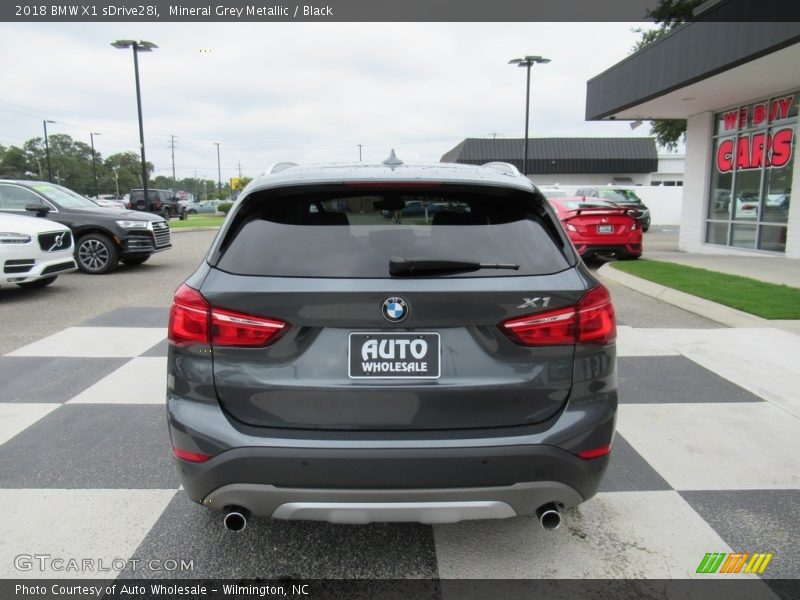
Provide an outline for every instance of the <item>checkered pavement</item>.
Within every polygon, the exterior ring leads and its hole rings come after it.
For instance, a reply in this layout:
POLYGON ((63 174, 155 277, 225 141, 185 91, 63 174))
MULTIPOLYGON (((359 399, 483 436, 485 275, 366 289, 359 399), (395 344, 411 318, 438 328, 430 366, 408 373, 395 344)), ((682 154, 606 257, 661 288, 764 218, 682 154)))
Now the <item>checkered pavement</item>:
POLYGON ((620 409, 613 458, 599 495, 564 515, 564 526, 553 532, 543 532, 533 518, 472 522, 447 525, 381 524, 359 527, 257 519, 240 535, 223 530, 220 517, 190 502, 178 488, 170 458, 164 406, 166 311, 160 308, 117 309, 0 357, 0 501, 5 517, 0 524, 0 577, 116 577, 120 572, 18 571, 13 558, 21 553, 102 560, 193 560, 193 571, 135 571, 127 564, 124 577, 248 577, 637 578, 682 578, 695 576, 695 569, 706 552, 774 552, 764 578, 800 578, 800 469, 796 458, 800 455, 799 336, 773 329, 645 329, 619 326, 620 409))

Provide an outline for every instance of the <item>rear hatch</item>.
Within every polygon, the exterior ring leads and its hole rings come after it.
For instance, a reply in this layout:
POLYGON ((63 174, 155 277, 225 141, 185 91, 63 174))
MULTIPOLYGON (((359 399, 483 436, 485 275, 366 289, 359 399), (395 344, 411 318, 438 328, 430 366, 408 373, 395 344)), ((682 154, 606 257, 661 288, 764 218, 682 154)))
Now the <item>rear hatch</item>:
POLYGON ((586 206, 588 207, 565 213, 562 220, 568 230, 572 228, 583 238, 597 238, 601 241, 606 240, 610 243, 617 240, 626 240, 637 226, 633 211, 622 209, 586 206))
POLYGON ((262 190, 245 198, 208 257, 211 267, 194 301, 209 305, 214 379, 219 404, 233 418, 249 425, 295 429, 434 430, 515 426, 548 420, 564 406, 571 388, 577 319, 581 318, 575 308, 587 290, 566 239, 541 195, 514 189, 485 186, 359 184, 262 190), (403 211, 412 202, 429 210, 403 211))

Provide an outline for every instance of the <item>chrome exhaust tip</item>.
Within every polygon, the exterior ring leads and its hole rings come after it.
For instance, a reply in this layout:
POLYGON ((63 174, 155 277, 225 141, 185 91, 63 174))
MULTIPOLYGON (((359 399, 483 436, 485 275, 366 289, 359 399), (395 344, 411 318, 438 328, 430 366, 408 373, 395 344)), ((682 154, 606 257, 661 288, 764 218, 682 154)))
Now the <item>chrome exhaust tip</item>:
POLYGON ((557 506, 553 503, 549 503, 542 506, 537 510, 537 514, 541 527, 545 530, 551 531, 557 529, 561 524, 561 515, 557 506))
POLYGON ((246 528, 248 519, 251 514, 246 509, 239 507, 229 507, 224 517, 223 522, 225 528, 230 531, 237 532, 243 531, 246 528))

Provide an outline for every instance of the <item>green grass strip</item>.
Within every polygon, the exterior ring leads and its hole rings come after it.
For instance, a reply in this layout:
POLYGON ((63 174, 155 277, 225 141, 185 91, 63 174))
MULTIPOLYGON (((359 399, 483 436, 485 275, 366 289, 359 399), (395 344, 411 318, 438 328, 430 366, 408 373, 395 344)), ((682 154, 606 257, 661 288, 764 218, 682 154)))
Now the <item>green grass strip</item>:
POLYGON ((800 288, 774 284, 753 279, 667 262, 647 260, 613 262, 614 268, 632 275, 767 319, 800 319, 800 288))
POLYGON ((205 215, 189 215, 188 219, 183 221, 176 218, 171 219, 169 223, 172 229, 191 227, 220 226, 224 220, 225 216, 205 215))

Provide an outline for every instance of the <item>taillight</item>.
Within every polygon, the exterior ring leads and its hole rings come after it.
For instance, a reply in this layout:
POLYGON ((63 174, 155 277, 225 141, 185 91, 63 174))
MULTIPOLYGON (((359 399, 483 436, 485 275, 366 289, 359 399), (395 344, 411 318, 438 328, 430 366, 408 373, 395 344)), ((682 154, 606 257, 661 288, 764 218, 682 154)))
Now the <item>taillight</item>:
POLYGON ((168 338, 170 342, 177 345, 202 344, 209 345, 209 304, 199 292, 183 283, 175 292, 173 303, 170 312, 168 330, 168 338))
POLYGON ((611 444, 606 445, 591 449, 578 452, 577 455, 580 458, 585 460, 597 458, 608 455, 611 451, 611 444))
POLYGON ((500 323, 499 328, 515 342, 527 346, 568 345, 578 343, 608 344, 616 339, 615 315, 608 290, 601 284, 585 293, 576 306, 548 311, 511 319, 500 323))
POLYGON ((183 283, 175 293, 169 321, 168 337, 171 343, 178 345, 200 344, 221 346, 262 347, 274 342, 287 330, 287 322, 211 307, 207 300, 196 290, 183 283))
POLYGON ((615 313, 609 292, 602 284, 590 290, 582 297, 577 306, 578 318, 578 341, 582 343, 590 343, 605 344, 612 343, 616 338, 615 313))
POLYGON ((203 453, 193 452, 185 450, 175 447, 173 447, 173 454, 178 458, 185 461, 197 463, 207 462, 211 457, 211 456, 203 453))
POLYGON ((505 321, 500 325, 502 330, 513 340, 523 345, 529 346, 552 345, 566 345, 575 343, 575 332, 576 314, 574 306, 505 321))
POLYGON ((264 346, 277 340, 286 328, 286 323, 281 321, 248 315, 220 309, 215 308, 211 309, 211 345, 226 346, 264 346))

